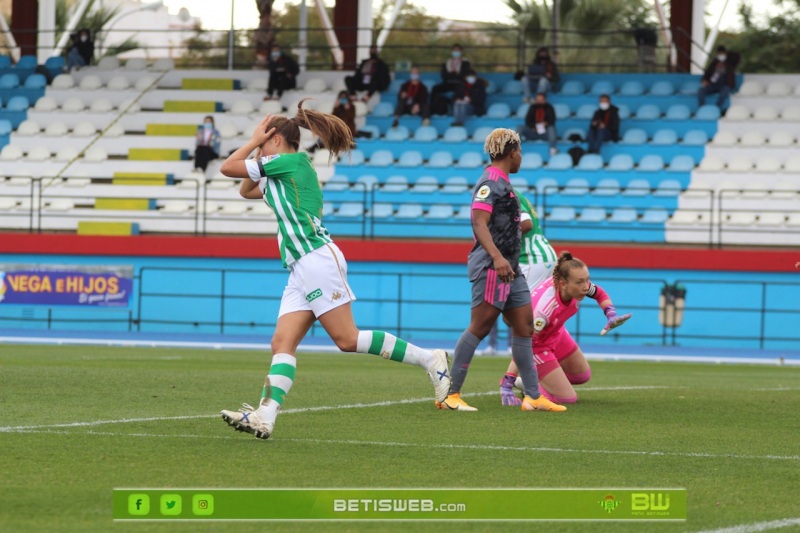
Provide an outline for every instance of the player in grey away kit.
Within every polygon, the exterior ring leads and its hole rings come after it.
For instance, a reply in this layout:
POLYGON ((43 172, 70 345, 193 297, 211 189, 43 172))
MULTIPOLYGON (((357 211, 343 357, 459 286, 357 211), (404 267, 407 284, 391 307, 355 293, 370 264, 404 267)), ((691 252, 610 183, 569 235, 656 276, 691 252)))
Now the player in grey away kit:
POLYGON ((501 312, 512 330, 512 357, 519 369, 519 375, 523 382, 525 395, 520 408, 525 411, 565 411, 566 407, 554 403, 540 394, 531 343, 533 328, 531 297, 526 281, 519 266, 521 242, 520 216, 520 202, 513 190, 508 176, 519 171, 522 157, 519 134, 509 129, 495 129, 486 139, 484 150, 492 160, 473 190, 472 221, 475 243, 468 257, 468 274, 472 285, 471 322, 457 342, 451 372, 451 384, 449 394, 445 400, 436 404, 438 408, 462 411, 477 411, 462 399, 460 392, 476 349, 481 340, 487 336, 501 312))

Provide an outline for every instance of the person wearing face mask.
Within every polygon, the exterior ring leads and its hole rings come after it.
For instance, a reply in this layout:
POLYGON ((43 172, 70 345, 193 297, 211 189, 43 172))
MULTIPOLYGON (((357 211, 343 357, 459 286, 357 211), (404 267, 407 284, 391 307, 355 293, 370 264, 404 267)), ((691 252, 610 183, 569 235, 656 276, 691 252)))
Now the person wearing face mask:
POLYGON ((611 104, 610 97, 606 94, 599 96, 599 105, 592 118, 587 138, 589 153, 599 153, 604 142, 619 140, 619 130, 620 122, 618 108, 611 104))
POLYGON ((486 84, 484 80, 478 77, 474 70, 469 70, 463 81, 459 86, 456 92, 454 103, 454 119, 453 126, 463 126, 467 118, 472 115, 481 116, 486 113, 486 84))
POLYGON ((77 34, 72 35, 73 44, 68 52, 65 64, 65 69, 67 72, 71 70, 90 65, 92 61, 94 53, 94 44, 90 37, 90 33, 88 29, 80 29, 77 34))
MULTIPOLYGON (((332 115, 342 120, 347 126, 350 131, 353 138, 372 138, 372 133, 365 131, 357 130, 355 121, 356 113, 355 107, 348 94, 347 91, 340 91, 334 104, 332 115)), ((306 149, 308 153, 313 153, 319 148, 325 148, 324 141, 318 138, 313 145, 306 149)))
POLYGON ((263 99, 268 100, 273 99, 273 95, 277 93, 277 97, 279 100, 284 91, 296 88, 297 82, 296 78, 299 72, 299 68, 296 61, 289 55, 283 52, 278 44, 273 44, 271 51, 268 65, 269 73, 269 80, 267 90, 267 96, 263 99))
POLYGON ((420 72, 418 67, 414 66, 410 70, 409 80, 402 84, 398 96, 392 128, 399 126, 399 117, 406 114, 422 116, 423 122, 429 121, 428 89, 420 78, 420 72))
POLYGON ((345 76, 344 81, 349 93, 352 97, 358 91, 367 91, 367 93, 363 98, 364 102, 368 101, 376 92, 380 93, 386 90, 390 84, 390 74, 388 65, 380 58, 377 46, 373 45, 370 49, 370 57, 360 63, 354 74, 350 76, 345 76))
POLYGON ((560 76, 556 64, 551 58, 547 47, 540 47, 533 61, 530 65, 529 64, 523 87, 525 102, 530 102, 531 90, 537 94, 547 94, 552 88, 556 84, 560 81, 560 76))
POLYGON ((524 140, 548 140, 551 155, 558 153, 557 144, 556 131, 555 127, 556 117, 553 106, 548 102, 545 93, 538 93, 535 99, 535 103, 530 106, 527 112, 524 125, 518 126, 517 131, 524 140))
POLYGON ((739 54, 728 52, 725 46, 721 45, 717 47, 717 54, 715 58, 708 66, 704 73, 698 93, 698 105, 701 106, 705 104, 706 96, 713 94, 718 94, 716 105, 722 110, 729 98, 730 92, 736 87, 736 74, 735 70, 738 63, 739 54))
POLYGON ((441 68, 441 82, 433 87, 431 91, 431 110, 433 114, 445 115, 448 114, 450 101, 449 96, 458 90, 468 72, 472 70, 470 61, 464 58, 462 47, 458 44, 453 44, 451 51, 450 58, 445 61, 441 68))
POLYGON ((197 127, 196 142, 196 146, 194 158, 194 172, 199 173, 205 173, 209 162, 219 157, 221 140, 221 136, 219 132, 215 127, 214 118, 211 116, 206 116, 203 123, 197 127))

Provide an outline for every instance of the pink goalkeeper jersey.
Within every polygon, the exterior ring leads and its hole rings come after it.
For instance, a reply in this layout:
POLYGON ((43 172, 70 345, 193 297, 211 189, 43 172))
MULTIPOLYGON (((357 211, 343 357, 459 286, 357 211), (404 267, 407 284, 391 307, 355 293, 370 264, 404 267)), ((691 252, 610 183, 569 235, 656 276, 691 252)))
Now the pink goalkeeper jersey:
POLYGON ((554 285, 552 276, 548 278, 535 288, 531 294, 534 322, 534 332, 533 341, 535 345, 546 345, 560 334, 569 318, 576 314, 580 305, 579 300, 573 299, 568 305, 562 302, 559 294, 554 285))

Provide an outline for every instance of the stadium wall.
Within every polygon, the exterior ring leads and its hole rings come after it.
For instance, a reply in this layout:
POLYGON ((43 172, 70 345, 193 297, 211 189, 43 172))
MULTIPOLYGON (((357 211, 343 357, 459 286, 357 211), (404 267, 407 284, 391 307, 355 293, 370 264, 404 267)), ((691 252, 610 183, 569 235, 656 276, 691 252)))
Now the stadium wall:
MULTIPOLYGON (((134 267, 135 277, 130 307, 107 309, 6 305, 0 304, 0 329, 7 331, 83 331, 243 335, 268 335, 273 328, 286 275, 280 264, 274 238, 169 237, 92 237, 68 235, 6 235, 0 241, 0 264, 128 265, 134 267)), ((578 339, 601 347, 644 346, 683 346, 785 350, 800 350, 799 323, 800 276, 793 267, 798 255, 786 250, 715 250, 668 247, 608 246, 570 244, 567 248, 591 266, 593 279, 607 288, 620 310, 635 312, 636 317, 625 329, 601 339, 597 334, 605 320, 592 304, 573 321, 571 330, 578 339), (663 327, 658 320, 661 288, 678 281, 688 289, 683 324, 675 329, 663 327)), ((358 323, 364 328, 389 329, 414 340, 453 343, 469 319, 469 284, 466 278, 465 259, 470 242, 338 241, 349 260, 351 284, 360 301, 354 308, 358 323)), ((324 335, 316 328, 311 335, 324 335)))

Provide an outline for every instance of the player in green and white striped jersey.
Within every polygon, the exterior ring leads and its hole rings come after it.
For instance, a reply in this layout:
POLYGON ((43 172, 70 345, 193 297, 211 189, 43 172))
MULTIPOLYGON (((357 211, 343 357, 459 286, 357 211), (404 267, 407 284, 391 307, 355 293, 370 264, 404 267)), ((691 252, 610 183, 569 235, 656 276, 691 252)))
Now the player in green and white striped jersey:
POLYGON ((521 213, 520 225, 523 233, 520 260, 520 266, 526 279, 530 293, 542 282, 552 275, 553 268, 558 259, 556 253, 544 235, 541 226, 537 213, 528 199, 519 190, 513 189, 520 201, 521 213))
POLYGON ((257 126, 249 142, 229 156, 220 169, 228 177, 243 178, 239 193, 247 199, 263 199, 274 211, 278 220, 278 239, 281 258, 290 275, 282 297, 277 324, 271 343, 273 355, 270 371, 266 378, 259 407, 254 408, 246 404, 238 411, 222 410, 222 418, 230 425, 264 440, 272 434, 276 418, 294 380, 297 348, 315 321, 319 321, 341 351, 373 354, 391 360, 419 366, 426 370, 435 390, 435 402, 442 402, 446 397, 450 384, 448 354, 442 350, 427 351, 383 331, 357 330, 350 303, 356 299, 347 281, 347 262, 321 221, 323 198, 317 175, 307 154, 299 151, 300 127, 310 129, 333 154, 349 151, 354 145, 350 128, 337 117, 316 111, 303 109, 301 100, 295 118, 267 115, 257 126), (257 150, 257 158, 248 159, 257 150))

